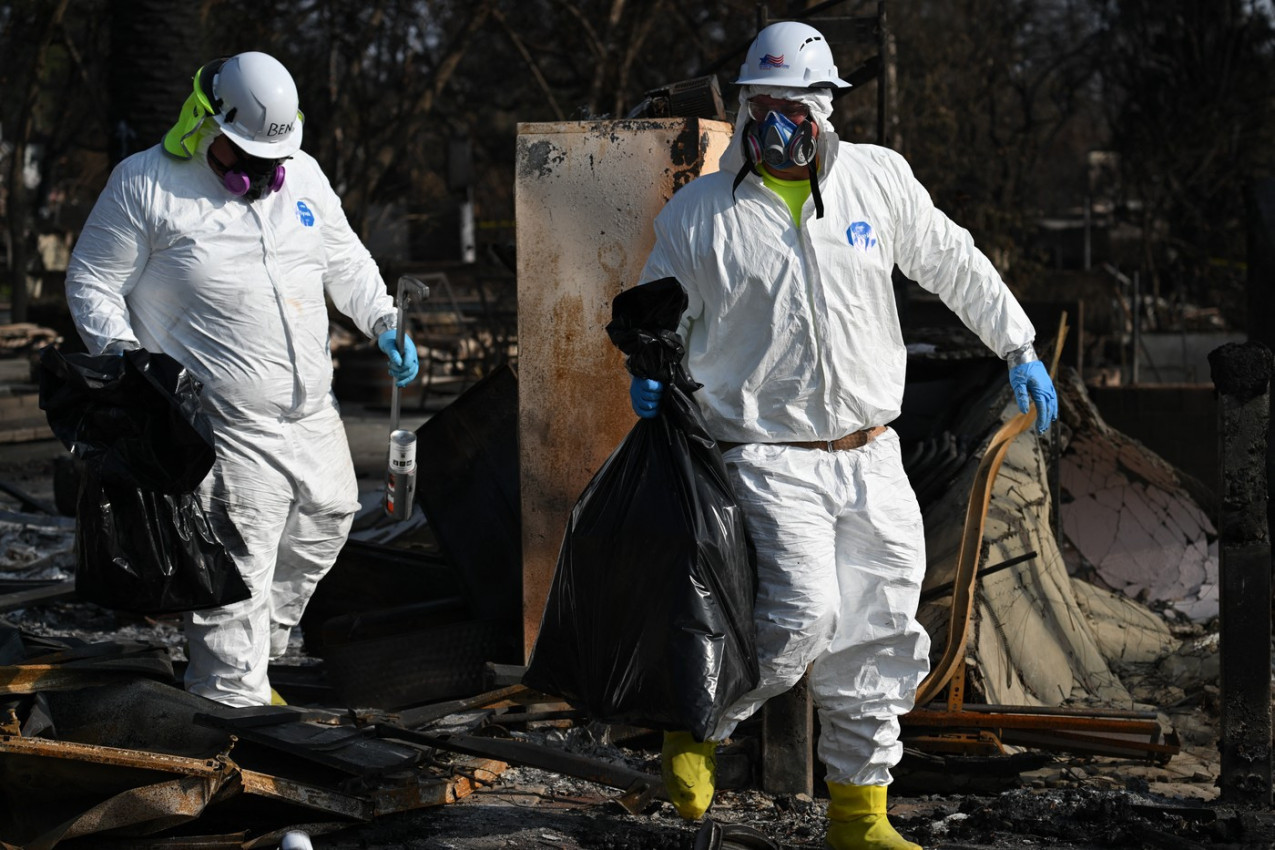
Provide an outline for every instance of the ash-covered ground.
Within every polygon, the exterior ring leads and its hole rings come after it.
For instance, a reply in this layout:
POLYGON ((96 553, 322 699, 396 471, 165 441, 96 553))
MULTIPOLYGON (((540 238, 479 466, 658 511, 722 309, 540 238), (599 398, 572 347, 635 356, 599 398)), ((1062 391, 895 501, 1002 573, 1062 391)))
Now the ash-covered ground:
MULTIPOLYGON (((1270 846, 1267 828, 1260 817, 1205 803, 1196 793, 1208 793, 1204 776, 1197 787, 1180 787, 1181 796, 1152 792, 1137 766, 1111 759, 1065 759, 1022 778, 1022 785, 993 793, 907 793, 893 796, 891 820, 905 836, 927 848, 1155 848, 1270 846)), ((368 848, 459 848, 479 850, 514 847, 598 848, 604 850, 700 849, 696 841, 703 824, 682 822, 668 805, 660 802, 641 815, 630 815, 612 800, 614 790, 529 768, 511 767, 491 786, 441 810, 418 811, 386 818, 358 829, 314 837, 315 846, 353 850, 368 848)), ((827 800, 800 795, 770 795, 754 790, 720 792, 707 817, 720 823, 748 825, 785 848, 822 848, 827 800)), ((613 755, 631 766, 658 772, 657 753, 622 751, 613 755)))

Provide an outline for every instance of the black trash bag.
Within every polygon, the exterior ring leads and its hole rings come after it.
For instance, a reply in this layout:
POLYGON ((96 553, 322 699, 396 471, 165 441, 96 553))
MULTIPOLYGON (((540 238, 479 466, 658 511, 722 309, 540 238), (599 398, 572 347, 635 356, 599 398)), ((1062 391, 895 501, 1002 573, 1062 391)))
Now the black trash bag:
POLYGON ((212 431, 199 409, 199 383, 178 363, 167 355, 139 350, 117 355, 64 354, 50 346, 40 352, 40 403, 56 436, 70 449, 82 468, 76 515, 76 596, 111 609, 154 615, 218 607, 247 599, 251 593, 223 543, 216 537, 194 493, 216 460, 212 431))
POLYGON ((80 459, 94 462, 104 479, 170 494, 188 493, 196 489, 214 464, 215 454, 212 430, 199 408, 199 384, 179 363, 167 355, 139 350, 125 352, 124 356, 63 353, 50 345, 40 351, 40 404, 55 435, 80 459))
POLYGON ((194 493, 170 494, 114 482, 100 476, 93 463, 85 464, 77 504, 76 547, 76 593, 79 598, 111 609, 154 615, 218 607, 247 599, 251 594, 232 559, 211 527, 194 493))
POLYGON ((614 300, 609 335, 627 356, 633 375, 663 381, 665 388, 658 417, 639 420, 583 491, 572 511, 539 632, 523 681, 528 686, 582 705, 596 719, 661 729, 690 731, 699 741, 710 735, 731 703, 757 685, 758 673, 752 617, 756 586, 755 561, 722 459, 690 394, 699 388, 682 368, 683 344, 674 329, 686 305, 686 294, 676 279, 669 278, 627 290, 614 300))

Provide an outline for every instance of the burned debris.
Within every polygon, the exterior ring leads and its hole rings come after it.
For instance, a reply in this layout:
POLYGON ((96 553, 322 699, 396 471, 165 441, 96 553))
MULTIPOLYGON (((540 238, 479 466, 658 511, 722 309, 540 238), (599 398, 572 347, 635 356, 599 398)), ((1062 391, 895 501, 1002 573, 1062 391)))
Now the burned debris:
MULTIPOLYGON (((363 535, 381 542, 352 539, 306 616, 303 641, 278 670, 279 689, 294 704, 237 712, 183 693, 174 674, 183 658, 176 624, 97 612, 71 599, 74 521, 16 502, 2 520, 8 596, 3 678, 8 712, 0 742, 6 788, 32 804, 11 809, 1 837, 13 846, 49 847, 88 835, 124 846, 181 846, 182 836, 204 835, 202 846, 271 847, 292 827, 334 839, 391 814, 422 811, 552 776, 583 782, 580 806, 609 805, 607 819, 648 818, 663 805, 649 730, 599 725, 570 703, 527 690, 520 681, 516 478, 516 377, 502 369, 433 416, 419 431, 424 505, 436 506, 429 519, 387 538, 381 520, 364 519, 363 535)), ((1111 580, 1105 590, 1080 575, 1103 564, 1086 553, 1070 507, 1086 503, 1075 477, 1063 471, 1062 549, 1052 531, 1046 488, 1051 460, 1036 441, 1010 441, 994 476, 977 561, 988 568, 976 576, 962 663, 924 705, 905 718, 906 756, 897 782, 910 794, 899 819, 923 841, 972 842, 988 829, 1069 841, 1126 822, 1105 838, 1163 832, 1210 842, 1245 833, 1239 815, 1206 806, 1216 795, 1216 645, 1177 603, 1196 605, 1216 575, 1216 560, 1207 560, 1180 600, 1154 597, 1111 580)), ((1180 532, 1161 557, 1174 564, 1217 542, 1211 523, 1153 454, 1107 430, 1075 380, 1062 382, 1067 433, 1060 464, 1090 462, 1067 447, 1117 442, 1124 458, 1106 474, 1107 490, 1138 512, 1154 479, 1180 532)), ((760 718, 722 751, 723 793, 712 822, 753 828, 795 847, 818 839, 801 811, 818 811, 818 793, 757 791, 768 733, 760 718)), ((965 418, 980 423, 952 441, 984 435, 925 509, 931 544, 930 601, 936 637, 945 633, 960 536, 978 466, 1012 405, 990 389, 970 403, 965 418)))

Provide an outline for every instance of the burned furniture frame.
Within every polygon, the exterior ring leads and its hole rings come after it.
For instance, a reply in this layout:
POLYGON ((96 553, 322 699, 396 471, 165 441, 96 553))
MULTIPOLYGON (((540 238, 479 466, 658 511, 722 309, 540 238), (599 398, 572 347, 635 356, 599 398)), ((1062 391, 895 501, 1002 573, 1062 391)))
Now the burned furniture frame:
MULTIPOLYGON (((974 754, 1002 754, 1005 744, 1107 756, 1144 757, 1165 764, 1180 748, 1175 732, 1163 733, 1154 713, 1104 711, 965 704, 966 667, 965 652, 978 578, 985 520, 995 478, 1012 441, 1030 427, 1036 415, 1030 411, 1007 420, 992 437, 978 467, 969 498, 955 576, 951 584, 953 597, 944 651, 920 686, 914 703, 920 707, 901 718, 907 740, 928 750, 974 754), (944 710, 928 707, 946 687, 947 695, 944 710)), ((1067 315, 1062 313, 1050 373, 1056 375, 1059 357, 1067 331, 1067 315)))

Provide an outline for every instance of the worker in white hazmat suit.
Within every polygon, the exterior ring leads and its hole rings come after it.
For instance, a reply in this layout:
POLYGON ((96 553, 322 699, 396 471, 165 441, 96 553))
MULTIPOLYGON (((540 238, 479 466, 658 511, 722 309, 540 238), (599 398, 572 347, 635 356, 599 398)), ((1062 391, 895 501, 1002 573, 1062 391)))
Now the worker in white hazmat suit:
POLYGON ((159 144, 119 163, 85 224, 67 269, 66 294, 77 328, 92 355, 141 348, 170 355, 202 383, 200 402, 214 433, 216 462, 198 491, 202 504, 252 592, 247 601, 185 616, 189 661, 184 680, 189 691, 235 707, 269 704, 273 693, 266 675, 269 659, 281 656, 319 580, 335 562, 359 505, 357 483, 332 384, 327 297, 387 354, 391 379, 403 387, 418 373, 417 352, 409 338, 400 353, 395 346, 396 309, 373 259, 347 223, 341 204, 315 160, 300 149, 304 123, 293 78, 280 62, 264 53, 248 52, 202 66, 177 124, 159 144))
MULTIPOLYGON (((902 465, 898 437, 887 425, 900 414, 906 362, 891 277, 894 266, 943 301, 992 350, 1008 361, 1010 382, 1024 413, 1034 401, 1040 433, 1057 417, 1053 383, 1033 351, 1034 328, 996 271, 964 230, 938 211, 901 156, 887 148, 840 142, 830 124, 833 89, 846 86, 819 31, 802 23, 781 21, 760 31, 740 71, 739 119, 720 171, 700 177, 679 190, 655 220, 656 241, 640 282, 674 277, 685 286, 689 304, 680 326, 691 376, 705 386, 695 395, 723 454, 757 554, 759 587, 755 606, 755 631, 761 671, 759 686, 732 707, 709 740, 699 742, 683 731, 667 733, 663 749, 663 773, 670 799, 684 818, 699 818, 713 801, 716 745, 768 698, 789 689, 808 670, 822 730, 818 744, 830 794, 826 845, 837 850, 918 847, 897 834, 886 817, 886 787, 901 756, 898 717, 912 709, 917 688, 928 671, 929 637, 915 616, 926 565, 921 512, 902 465)), ((632 379, 632 407, 641 416, 656 416, 663 387, 656 381, 632 379)))

